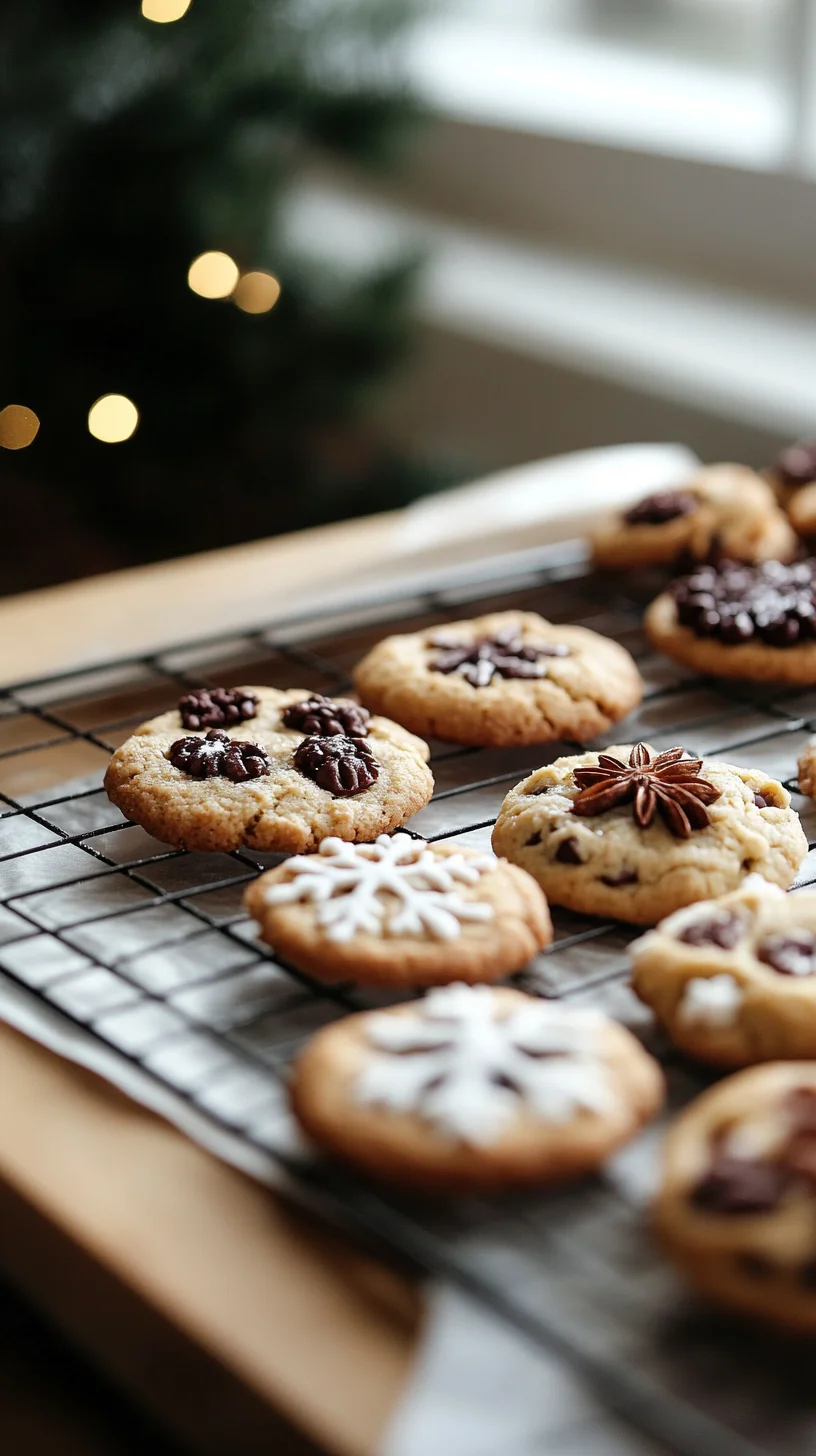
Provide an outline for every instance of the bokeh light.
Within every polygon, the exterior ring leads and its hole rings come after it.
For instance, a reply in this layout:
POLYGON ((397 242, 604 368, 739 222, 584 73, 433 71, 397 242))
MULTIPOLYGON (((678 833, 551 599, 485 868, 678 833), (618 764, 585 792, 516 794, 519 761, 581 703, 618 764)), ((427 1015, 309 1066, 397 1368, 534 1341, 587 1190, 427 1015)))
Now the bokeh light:
POLYGON ((40 420, 34 411, 25 406, 10 403, 0 411, 0 447, 13 450, 24 448, 31 444, 40 429, 40 420))
POLYGON ((252 314, 261 314, 270 311, 278 300, 281 290, 280 283, 274 275, 265 271, 257 270, 244 273, 238 282, 233 293, 233 301, 242 311, 252 314))
POLYGON ((99 398, 90 409, 88 417, 88 429, 92 436, 106 443, 117 443, 129 439, 136 429, 139 421, 139 413, 134 403, 125 396, 117 394, 109 394, 99 398))
POLYGON ((192 263, 188 271, 188 284, 191 290, 202 297, 210 299, 221 299, 231 296, 239 279, 239 269, 236 263, 228 254, 218 251, 209 251, 198 256, 192 263))
POLYGON ((142 16, 147 19, 159 23, 168 23, 179 19, 186 13, 190 6, 192 0, 142 0, 141 9, 142 16))

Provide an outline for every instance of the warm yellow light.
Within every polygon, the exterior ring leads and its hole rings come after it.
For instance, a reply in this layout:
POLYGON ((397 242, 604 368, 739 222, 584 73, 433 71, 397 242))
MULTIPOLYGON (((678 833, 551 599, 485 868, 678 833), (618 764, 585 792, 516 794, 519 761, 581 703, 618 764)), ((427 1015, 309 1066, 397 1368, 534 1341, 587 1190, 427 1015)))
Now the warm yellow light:
POLYGON ((188 274, 188 284, 191 290, 204 298, 213 299, 225 298, 232 294, 239 279, 239 270, 237 265, 228 254, 218 251, 209 251, 198 256, 189 267, 188 274))
POLYGON ((21 405, 9 404, 0 413, 0 446, 14 450, 24 448, 31 444, 39 430, 40 422, 33 410, 21 405))
POLYGON ((245 312, 252 314, 260 314, 270 311, 278 300, 281 290, 280 282, 270 273, 260 270, 244 273, 238 282, 233 293, 233 302, 245 312))
POLYGON ((139 413, 133 402, 127 397, 116 394, 108 394, 98 399, 90 409, 88 417, 88 430, 94 437, 106 443, 117 443, 129 439, 136 429, 139 421, 139 413))
POLYGON ((141 9, 142 16, 147 19, 159 23, 168 23, 179 19, 186 13, 190 6, 192 0, 142 0, 141 9))

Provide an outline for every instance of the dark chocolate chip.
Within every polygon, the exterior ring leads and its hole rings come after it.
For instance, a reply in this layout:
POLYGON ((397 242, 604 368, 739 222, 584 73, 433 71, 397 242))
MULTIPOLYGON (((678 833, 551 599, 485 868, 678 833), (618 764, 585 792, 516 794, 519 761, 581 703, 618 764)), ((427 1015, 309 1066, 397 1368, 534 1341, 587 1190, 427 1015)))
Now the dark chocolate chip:
POLYGON ((536 830, 528 839, 526 842, 526 847, 533 847, 541 844, 542 838, 540 831, 536 830))
POLYGON ((314 736, 304 738, 295 751, 293 761, 296 768, 320 787, 338 797, 352 796, 371 787, 379 777, 380 767, 366 739, 335 735, 325 738, 314 736))
POLYGON ((241 690, 217 687, 212 689, 204 688, 192 690, 179 699, 179 709, 183 727, 194 730, 221 727, 231 724, 235 725, 253 718, 257 715, 258 701, 256 695, 241 690))
POLYGON ((270 771, 270 761, 263 747, 243 740, 233 740, 223 731, 211 730, 202 738, 191 736, 176 740, 167 751, 166 756, 174 767, 194 778, 226 777, 235 783, 266 776, 270 771))
POLYGON ((429 670, 447 675, 455 673, 475 688, 488 686, 496 676, 506 679, 542 679, 548 675, 547 658, 569 656, 570 649, 566 645, 557 643, 525 644, 516 628, 492 636, 469 641, 454 642, 444 635, 431 638, 428 645, 440 647, 443 651, 428 663, 429 670))
POLYGON ((639 879, 636 871, 626 869, 622 869, 612 874, 599 876, 602 883, 610 887, 616 888, 636 883, 639 879))
POLYGON ((773 468, 776 476, 784 484, 791 487, 796 487, 808 484, 816 480, 816 440, 797 442, 786 449, 779 456, 773 468))
POLYGON ((283 711, 282 720, 285 727, 316 736, 345 736, 355 738, 367 736, 370 713, 366 709, 348 700, 330 698, 316 693, 307 700, 291 704, 283 711))
POLYGON ((790 1181, 791 1174, 788 1169, 778 1164, 749 1159, 738 1159, 721 1150, 715 1150, 711 1167, 691 1193, 691 1202, 696 1208, 712 1213, 733 1215, 771 1212, 777 1207, 790 1181))
POLYGON ((688 491, 667 489, 648 496, 629 509, 624 515, 623 520, 629 525, 648 524, 661 524, 696 511, 699 507, 699 500, 688 491))
POLYGON ((795 976, 809 976, 816 973, 816 935, 806 930, 796 931, 767 937, 758 945, 756 953, 758 959, 780 974, 795 976))
POLYGON ((560 841, 554 855, 555 860, 561 863, 572 865, 578 865, 584 863, 580 851, 580 842, 577 837, 571 836, 560 841))
POLYGON ((678 939, 683 943, 698 947, 711 944, 725 950, 733 949, 744 934, 745 923, 742 917, 723 911, 719 911, 689 925, 679 934, 678 939))

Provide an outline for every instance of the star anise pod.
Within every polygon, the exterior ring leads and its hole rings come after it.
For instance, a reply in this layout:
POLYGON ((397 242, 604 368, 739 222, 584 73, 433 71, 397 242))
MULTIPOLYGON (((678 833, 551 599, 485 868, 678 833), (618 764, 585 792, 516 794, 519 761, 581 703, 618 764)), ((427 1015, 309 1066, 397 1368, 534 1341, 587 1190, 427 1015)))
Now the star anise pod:
POLYGON ((710 823, 706 806, 720 798, 721 790, 699 776, 703 760, 684 759, 681 746, 653 756, 645 745, 639 742, 631 751, 628 765, 608 754, 600 754, 596 766, 575 769, 574 776, 580 790, 571 810, 579 816, 590 817, 604 813, 620 805, 632 802, 635 822, 641 828, 649 827, 657 810, 671 833, 678 838, 688 838, 693 830, 705 828, 710 823))

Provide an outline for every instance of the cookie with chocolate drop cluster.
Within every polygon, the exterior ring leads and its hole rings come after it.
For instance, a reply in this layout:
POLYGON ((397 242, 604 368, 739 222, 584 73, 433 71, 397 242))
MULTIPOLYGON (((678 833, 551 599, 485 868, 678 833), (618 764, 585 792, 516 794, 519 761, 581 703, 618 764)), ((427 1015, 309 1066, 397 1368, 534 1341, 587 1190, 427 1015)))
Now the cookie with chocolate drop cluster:
POLYGON ((656 1228, 667 1251, 703 1296, 748 1315, 806 1335, 816 1331, 816 1062, 771 1062, 736 1073, 703 1093, 674 1121, 665 1144, 663 1181, 654 1212, 656 1228))
POLYGON ((184 694, 178 707, 143 724, 114 754, 104 779, 108 796, 127 817, 164 842, 186 849, 229 851, 246 845, 257 850, 302 853, 314 849, 329 835, 345 841, 369 841, 400 826, 429 801, 433 788, 426 744, 386 718, 373 716, 354 702, 291 689, 254 688, 203 689, 184 694))
POLYGON ((673 565, 679 561, 702 562, 724 558, 751 563, 772 559, 789 560, 797 550, 796 534, 778 505, 769 483, 749 468, 731 463, 706 466, 682 485, 659 489, 626 509, 605 517, 592 534, 593 559, 599 567, 618 569, 673 565))
POLYGON ((509 746, 563 739, 585 741, 613 725, 641 701, 642 681, 632 658, 620 645, 582 627, 553 624, 532 612, 507 611, 413 633, 392 636, 377 644, 356 667, 354 678, 359 697, 373 711, 386 714, 416 733, 471 746, 509 746))
POLYGON ((291 1092, 294 1113, 307 1134, 321 1148, 379 1180, 424 1190, 456 1193, 561 1181, 587 1174, 632 1137, 662 1104, 664 1082, 658 1065, 627 1030, 596 1011, 538 999, 512 989, 456 984, 431 991, 425 998, 392 1008, 345 1017, 318 1032, 295 1063, 291 1092))
POLYGON ((763 773, 713 760, 691 759, 680 746, 658 754, 643 743, 561 758, 533 773, 507 794, 493 833, 493 849, 534 876, 550 902, 580 912, 652 926, 678 908, 735 890, 752 871, 784 889, 791 884, 807 852, 807 840, 784 787, 763 773))
POLYGON ((649 606, 645 619, 646 630, 654 645, 681 663, 713 676, 804 685, 816 682, 816 560, 811 559, 787 565, 772 561, 752 568, 725 561, 719 567, 703 566, 678 579, 649 606))
POLYGON ((675 1044, 689 1054, 716 1065, 734 1067, 778 1059, 816 1059, 816 892, 804 890, 789 894, 757 875, 750 875, 736 892, 676 912, 631 946, 632 984, 637 995, 650 1007, 675 1044))

